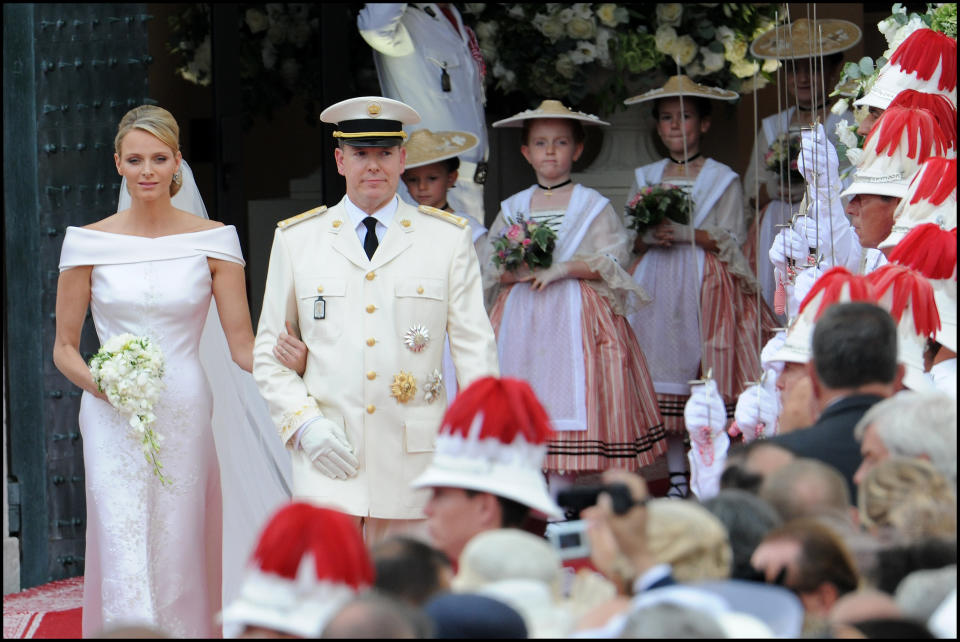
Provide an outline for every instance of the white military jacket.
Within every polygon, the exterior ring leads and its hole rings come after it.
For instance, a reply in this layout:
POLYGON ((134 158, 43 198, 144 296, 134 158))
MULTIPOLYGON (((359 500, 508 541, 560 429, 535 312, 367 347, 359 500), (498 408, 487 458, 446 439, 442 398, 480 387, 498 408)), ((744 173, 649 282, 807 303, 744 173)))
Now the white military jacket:
POLYGON ((344 198, 336 207, 315 209, 280 223, 275 233, 254 353, 254 375, 282 438, 292 452, 294 497, 338 508, 354 515, 399 519, 421 518, 428 491, 413 491, 408 484, 432 461, 435 440, 447 403, 443 386, 433 396, 429 392, 442 370, 444 336, 449 335, 450 348, 461 388, 482 376, 499 375, 495 337, 483 304, 481 277, 470 229, 462 218, 431 208, 417 208, 401 202, 372 260, 368 260, 346 211, 344 198), (303 422, 320 415, 342 424, 360 462, 358 475, 346 480, 333 480, 316 469, 291 438, 303 422), (289 320, 309 349, 303 378, 274 359, 273 346, 289 320))

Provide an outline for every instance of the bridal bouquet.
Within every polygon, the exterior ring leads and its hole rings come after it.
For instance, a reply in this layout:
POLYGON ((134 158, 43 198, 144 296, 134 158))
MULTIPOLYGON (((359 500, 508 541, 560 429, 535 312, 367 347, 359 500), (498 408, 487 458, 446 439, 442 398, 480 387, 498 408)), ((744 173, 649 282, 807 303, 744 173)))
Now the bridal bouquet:
POLYGON ((640 189, 627 205, 626 214, 628 221, 628 227, 637 231, 641 237, 647 230, 658 225, 666 218, 681 224, 686 224, 688 220, 688 212, 691 207, 690 198, 686 191, 679 186, 667 183, 663 183, 655 186, 646 186, 640 189))
POLYGON ((159 445, 163 438, 151 428, 156 419, 153 409, 163 389, 164 359, 162 352, 149 338, 126 333, 109 338, 90 360, 89 367, 100 392, 104 392, 113 406, 128 418, 129 425, 140 435, 145 457, 153 466, 155 473, 162 483, 169 484, 169 480, 163 476, 159 459, 159 445))
POLYGON ((786 184, 804 184, 804 179, 798 169, 797 160, 801 150, 801 140, 798 134, 788 133, 790 134, 780 134, 773 142, 763 158, 766 168, 779 176, 786 184))
POLYGON ((503 266, 506 270, 515 271, 525 263, 530 269, 539 268, 548 268, 552 263, 552 254, 556 244, 557 235, 547 220, 539 222, 531 219, 526 219, 520 213, 515 222, 505 228, 493 243, 496 251, 493 257, 494 264, 499 267, 503 266))

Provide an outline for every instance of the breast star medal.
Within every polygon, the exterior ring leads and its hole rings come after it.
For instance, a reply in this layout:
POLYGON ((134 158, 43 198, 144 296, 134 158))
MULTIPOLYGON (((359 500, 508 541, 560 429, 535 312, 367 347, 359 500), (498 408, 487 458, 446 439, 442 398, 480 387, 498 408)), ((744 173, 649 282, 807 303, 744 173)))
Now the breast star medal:
POLYGON ((426 346, 430 339, 429 332, 427 328, 419 324, 415 324, 404 334, 404 341, 409 350, 415 352, 419 352, 426 346))
POLYGON ((400 403, 406 403, 415 397, 417 390, 415 378, 409 373, 401 371, 399 374, 394 375, 393 382, 391 385, 391 395, 400 403))
POLYGON ((435 369, 432 374, 427 377, 427 381, 424 385, 424 398, 427 403, 432 403, 438 398, 443 385, 442 382, 443 376, 439 369, 435 369))

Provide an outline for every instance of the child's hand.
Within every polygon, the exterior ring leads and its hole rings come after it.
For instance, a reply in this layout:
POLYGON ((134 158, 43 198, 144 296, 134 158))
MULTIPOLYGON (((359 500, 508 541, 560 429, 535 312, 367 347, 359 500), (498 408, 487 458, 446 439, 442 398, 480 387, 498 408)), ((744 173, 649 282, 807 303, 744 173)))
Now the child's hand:
POLYGON ((274 355, 281 364, 295 371, 299 376, 303 376, 305 371, 307 351, 307 345, 293 334, 293 329, 290 323, 286 322, 286 332, 281 332, 273 351, 274 355))
POLYGON ((548 268, 541 270, 537 270, 532 277, 532 289, 537 290, 543 290, 552 282, 565 278, 569 271, 568 265, 565 261, 559 263, 555 263, 548 268))
POLYGON ((653 236, 656 244, 662 247, 670 247, 674 240, 674 229, 670 221, 665 219, 654 228, 653 232, 653 236))
POLYGON ((525 264, 524 264, 514 271, 504 271, 501 277, 501 282, 506 284, 528 281, 532 280, 534 277, 529 267, 525 264))

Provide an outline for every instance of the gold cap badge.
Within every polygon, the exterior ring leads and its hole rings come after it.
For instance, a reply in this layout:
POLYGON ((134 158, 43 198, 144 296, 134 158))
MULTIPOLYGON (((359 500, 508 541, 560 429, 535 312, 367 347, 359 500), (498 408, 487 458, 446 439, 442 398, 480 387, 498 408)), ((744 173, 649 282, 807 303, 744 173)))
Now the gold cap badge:
POLYGON ((367 112, 370 117, 374 118, 378 117, 381 113, 382 109, 380 104, 376 102, 370 102, 367 107, 367 112))

